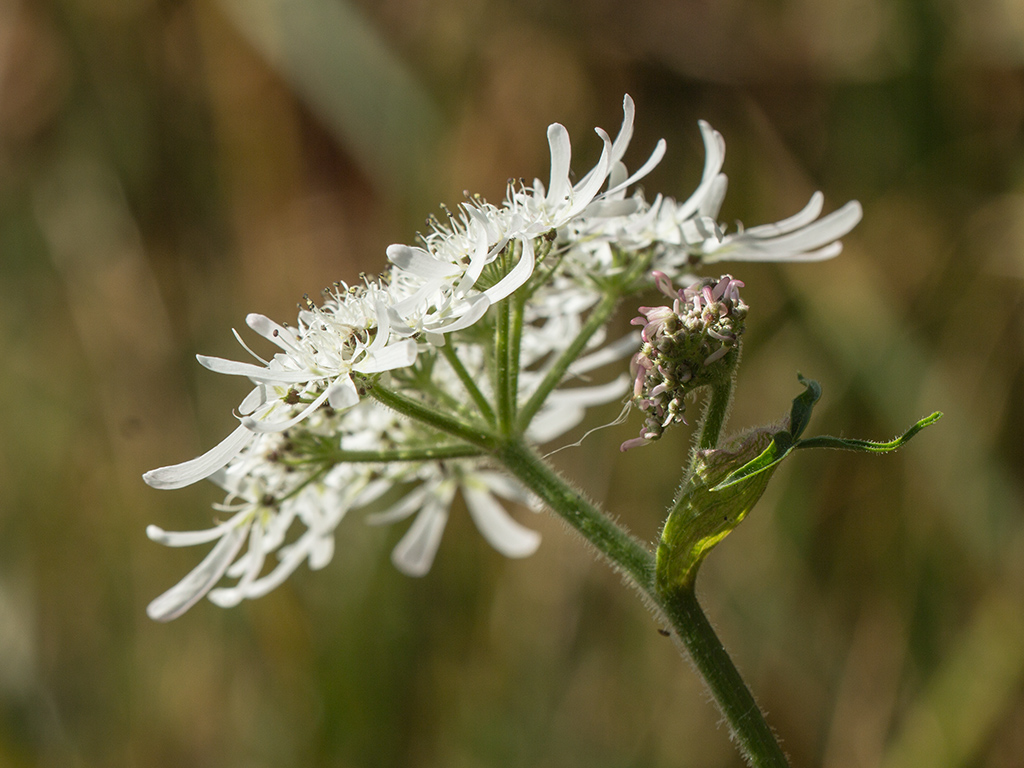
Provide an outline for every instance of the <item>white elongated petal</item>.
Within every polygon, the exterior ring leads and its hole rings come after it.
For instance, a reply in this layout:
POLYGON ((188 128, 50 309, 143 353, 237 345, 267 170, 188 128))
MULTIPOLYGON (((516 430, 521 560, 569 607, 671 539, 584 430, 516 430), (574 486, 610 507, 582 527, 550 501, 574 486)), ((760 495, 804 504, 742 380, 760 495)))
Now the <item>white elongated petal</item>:
POLYGON ((245 376, 255 381, 266 382, 297 383, 305 382, 317 377, 308 371, 298 371, 276 370, 261 366, 202 355, 196 355, 198 362, 211 371, 224 374, 245 376))
POLYGON ((485 314, 491 303, 485 294, 476 294, 466 298, 465 303, 467 307, 464 311, 456 315, 449 321, 443 321, 429 324, 428 329, 431 333, 440 334, 450 333, 461 330, 474 324, 485 314))
POLYGON ((612 145, 611 152, 611 161, 616 164, 621 160, 632 138, 635 113, 635 105, 633 99, 626 93, 623 99, 623 120, 619 131, 612 145))
POLYGON ((246 343, 238 332, 232 327, 232 333, 240 345, 253 357, 258 360, 264 365, 269 365, 269 363, 260 356, 255 353, 246 343))
POLYGON ((394 523, 407 518, 420 509, 428 493, 428 487, 424 485, 413 490, 390 508, 367 516, 365 521, 371 525, 382 525, 394 523))
POLYGON ((695 213, 697 217, 704 217, 713 220, 717 220, 722 205, 727 192, 728 184, 728 176, 719 172, 711 181, 695 213))
MULTIPOLYGON (((479 221, 473 216, 477 232, 474 250, 465 272, 456 287, 456 294, 463 297, 473 286, 487 264, 507 243, 507 239, 503 239, 494 249, 489 249, 485 223, 479 221)), ((475 215, 483 215, 478 213, 474 211, 475 215)))
POLYGON ((335 550, 334 537, 321 535, 315 537, 311 543, 308 557, 310 570, 319 570, 327 566, 333 558, 335 550))
POLYGON ((806 263, 822 261, 833 258, 841 253, 843 248, 842 243, 837 241, 818 249, 810 251, 789 251, 744 244, 742 246, 725 248, 702 259, 705 264, 728 261, 741 261, 755 263, 784 262, 791 263, 806 263))
POLYGON ((367 356, 365 360, 354 366, 353 370, 362 373, 377 373, 410 366, 417 360, 417 346, 415 340, 407 339, 389 345, 367 356))
POLYGON ((538 498, 514 479, 498 472, 486 471, 479 471, 473 476, 493 493, 505 498, 535 508, 538 498))
POLYGON ((584 408, 568 405, 554 407, 549 400, 540 410, 527 428, 526 435, 530 441, 539 444, 547 443, 562 435, 579 424, 583 419, 586 413, 584 408))
POLYGON ((571 204, 567 211, 561 211, 559 216, 560 222, 567 221, 579 214, 591 203, 604 184, 611 167, 611 141, 606 132, 599 128, 595 128, 595 131, 602 140, 603 144, 602 153, 592 172, 573 188, 571 204))
POLYGON ((567 405, 583 406, 588 407, 594 405, 606 403, 624 395, 628 390, 631 382, 629 376, 623 374, 610 382, 600 385, 568 388, 556 390, 549 395, 548 401, 555 406, 560 407, 567 405))
POLYGON ((332 392, 333 388, 329 387, 297 415, 289 419, 282 421, 265 420, 251 417, 242 417, 242 423, 243 427, 255 433, 270 433, 279 432, 289 429, 304 420, 325 402, 332 392))
POLYGON ((552 440, 578 425, 583 419, 588 407, 609 402, 623 396, 630 388, 630 378, 624 374, 609 383, 590 387, 577 387, 555 390, 549 397, 527 430, 527 435, 533 442, 544 443, 552 440))
POLYGON ((390 336, 390 323, 388 310, 384 302, 378 299, 375 303, 375 312, 377 320, 377 330, 373 341, 367 349, 372 354, 377 352, 385 346, 390 336))
POLYGON ((228 530, 203 561, 176 585, 152 601, 147 607, 147 615, 152 619, 158 621, 170 621, 181 615, 202 598, 223 576, 245 541, 249 525, 241 525, 228 530))
POLYGON ((614 342, 607 344, 595 352, 579 358, 569 366, 568 373, 572 375, 579 375, 596 369, 610 363, 618 361, 636 352, 640 345, 642 340, 639 332, 634 332, 622 337, 614 342))
POLYGON ((535 264, 535 250, 532 238, 527 238, 522 241, 522 251, 518 263, 499 282, 484 292, 489 302, 493 304, 505 298, 525 283, 532 274, 535 264))
MULTIPOLYGON (((198 531, 167 531, 155 525, 149 525, 146 529, 146 535, 150 540, 163 545, 173 547, 185 547, 208 543, 222 537, 227 530, 238 525, 238 515, 226 522, 209 529, 198 531)), ((249 514, 247 510, 241 514, 249 514)))
POLYGON ((441 498, 430 496, 426 499, 426 504, 417 516, 412 525, 393 550, 391 559, 397 569, 408 576, 420 577, 426 574, 432 565, 448 518, 448 509, 454 492, 454 487, 441 498))
POLYGON ((249 313, 246 318, 247 325, 254 331, 286 352, 291 351, 295 348, 294 332, 280 325, 266 316, 256 313, 249 313))
POLYGON ((309 554, 306 546, 298 546, 300 542, 296 541, 296 546, 291 547, 284 553, 279 562, 272 571, 249 585, 246 596, 250 599, 256 599, 264 596, 282 584, 297 568, 309 554))
POLYGON ((623 181, 610 188, 605 194, 612 195, 619 191, 627 188, 634 183, 649 174, 663 159, 667 149, 667 142, 662 138, 657 144, 651 155, 640 169, 623 181))
POLYGON ((699 126, 705 146, 706 156, 702 179, 697 188, 688 200, 678 207, 676 214, 679 218, 685 218, 696 212, 704 200, 718 175, 724 162, 725 152, 725 145, 723 137, 704 121, 700 121, 699 126))
POLYGON ((862 217, 862 209, 858 201, 850 201, 846 205, 821 219, 805 226, 799 230, 769 240, 772 248, 801 251, 820 247, 825 244, 838 239, 847 234, 859 223, 862 217))
POLYGON ((824 195, 820 191, 816 191, 802 210, 793 216, 775 223, 757 226, 746 229, 744 234, 756 237, 773 237, 790 232, 813 222, 821 213, 824 203, 824 195))
POLYGON ((428 302, 431 296, 433 296, 444 283, 444 279, 437 279, 428 281, 419 287, 413 294, 406 297, 389 308, 389 321, 392 326, 396 325, 396 321, 400 322, 428 302))
POLYGON ((238 409, 239 413, 243 415, 250 415, 258 408, 267 402, 267 393, 265 385, 260 384, 251 391, 243 400, 238 409))
POLYGON ((492 547, 504 556, 512 558, 522 558, 533 554, 539 548, 541 537, 539 533, 520 524, 513 519, 499 502, 486 490, 465 485, 462 490, 469 511, 479 531, 492 547))
POLYGON ((440 279, 453 277, 459 274, 461 270, 457 265, 439 260, 423 249, 399 244, 393 244, 388 247, 386 252, 388 259, 397 267, 416 276, 429 279, 440 279))
POLYGON ((713 252, 707 262, 731 260, 758 261, 818 261, 837 255, 841 249, 841 245, 835 242, 850 231, 862 218, 862 210, 858 201, 851 201, 837 211, 794 232, 767 239, 749 237, 749 231, 727 238, 719 252, 713 252))
POLYGON ((355 406, 359 401, 359 394, 350 376, 342 376, 333 383, 327 391, 328 401, 331 407, 337 410, 343 410, 355 406))
POLYGON ((226 465, 243 450, 254 437, 253 433, 242 424, 217 445, 197 458, 175 465, 151 470, 143 475, 144 481, 153 488, 162 489, 174 489, 184 487, 207 477, 226 465))
POLYGON ((564 126, 558 123, 553 123, 549 127, 547 132, 551 158, 550 184, 545 202, 549 208, 553 208, 561 203, 567 196, 570 190, 569 177, 571 158, 571 147, 568 133, 564 126))
POLYGON ((639 209, 640 203, 635 199, 602 199, 594 202, 586 209, 587 216, 595 218, 607 218, 631 215, 639 209))

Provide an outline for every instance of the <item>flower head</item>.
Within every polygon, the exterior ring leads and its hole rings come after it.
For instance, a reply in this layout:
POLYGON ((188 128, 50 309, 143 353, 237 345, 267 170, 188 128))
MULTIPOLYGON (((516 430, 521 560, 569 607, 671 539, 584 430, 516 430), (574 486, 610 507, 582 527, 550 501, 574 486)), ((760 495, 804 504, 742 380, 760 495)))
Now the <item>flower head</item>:
POLYGON ((739 338, 743 331, 747 307, 738 294, 743 283, 727 275, 719 279, 705 278, 684 289, 676 289, 664 273, 655 272, 654 277, 659 290, 674 301, 671 306, 640 307, 641 316, 633 320, 632 324, 641 326, 642 347, 631 360, 631 372, 634 376, 633 403, 647 415, 639 437, 624 443, 621 448, 625 450, 658 439, 669 424, 685 422, 686 397, 696 389, 713 384, 731 376, 739 353, 739 338))

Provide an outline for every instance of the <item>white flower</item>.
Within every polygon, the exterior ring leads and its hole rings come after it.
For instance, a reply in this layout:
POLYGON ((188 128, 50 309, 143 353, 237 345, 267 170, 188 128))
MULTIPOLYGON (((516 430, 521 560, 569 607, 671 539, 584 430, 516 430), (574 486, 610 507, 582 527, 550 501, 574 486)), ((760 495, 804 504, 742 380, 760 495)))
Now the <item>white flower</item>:
POLYGON ((150 540, 172 547, 193 546, 217 541, 216 545, 198 565, 178 583, 149 604, 147 614, 155 620, 168 621, 178 617, 205 596, 221 607, 233 606, 244 600, 264 596, 288 578, 303 561, 315 570, 325 567, 333 557, 335 530, 351 506, 369 504, 383 489, 371 483, 371 470, 365 465, 339 464, 323 481, 312 482, 300 472, 290 472, 260 454, 242 453, 230 466, 210 477, 228 492, 225 502, 213 507, 231 517, 207 530, 187 532, 169 532, 152 525, 146 529, 150 540), (285 543, 296 521, 306 528, 295 540, 285 543), (215 588, 223 577, 237 579, 232 586, 215 588), (276 552, 278 561, 266 572, 267 556, 276 552))
POLYGON ((601 128, 594 128, 604 145, 597 164, 573 186, 570 173, 571 146, 567 130, 557 122, 547 128, 551 159, 550 183, 546 191, 541 180, 535 180, 533 187, 509 192, 509 205, 529 223, 529 231, 535 235, 560 228, 577 218, 615 216, 633 213, 636 205, 625 197, 627 188, 647 175, 662 159, 666 150, 666 142, 660 139, 649 158, 637 172, 627 177, 627 171, 621 161, 632 137, 635 110, 633 100, 626 94, 623 103, 624 119, 614 143, 601 128), (607 181, 609 188, 601 192, 607 181))
POLYGON ((401 521, 415 514, 417 518, 392 552, 392 563, 402 572, 410 576, 423 576, 428 572, 434 560, 456 491, 460 489, 474 523, 489 544, 506 557, 515 558, 527 557, 535 552, 540 542, 540 534, 515 522, 495 496, 536 507, 537 503, 533 496, 516 481, 502 474, 480 469, 471 461, 424 464, 419 471, 420 484, 389 509, 369 516, 368 523, 379 525, 401 521))
POLYGON ((241 424, 219 444, 201 456, 183 463, 148 471, 143 478, 152 487, 163 489, 181 488, 207 477, 225 466, 252 442, 257 434, 281 432, 297 425, 326 403, 336 410, 348 409, 360 401, 351 373, 378 373, 408 366, 416 361, 417 347, 414 340, 400 338, 391 333, 388 305, 391 296, 378 286, 368 285, 357 290, 341 286, 320 308, 309 302, 299 315, 297 328, 286 328, 259 314, 248 314, 246 321, 250 328, 281 349, 270 361, 264 360, 249 349, 236 332, 239 343, 259 361, 259 365, 200 355, 196 358, 205 367, 216 372, 247 377, 257 385, 237 407, 241 424))
POLYGON ((444 335, 469 327, 484 315, 489 306, 509 296, 531 277, 535 264, 535 238, 562 228, 579 218, 619 216, 636 211, 639 203, 624 196, 628 187, 645 176, 659 163, 665 152, 665 140, 659 141, 648 161, 631 176, 621 162, 633 133, 634 104, 628 95, 623 99, 624 119, 614 143, 600 127, 595 130, 604 144, 598 163, 574 186, 570 179, 571 146, 567 130, 557 122, 547 128, 551 158, 550 183, 548 189, 537 179, 532 187, 516 188, 510 185, 504 205, 500 208, 473 197, 460 205, 457 215, 449 214, 447 224, 435 220, 421 247, 397 244, 388 247, 387 256, 392 265, 393 321, 396 331, 409 335, 424 333, 433 344, 442 344, 444 335), (503 252, 516 258, 515 265, 493 285, 482 292, 475 288, 485 267, 493 263, 503 252))

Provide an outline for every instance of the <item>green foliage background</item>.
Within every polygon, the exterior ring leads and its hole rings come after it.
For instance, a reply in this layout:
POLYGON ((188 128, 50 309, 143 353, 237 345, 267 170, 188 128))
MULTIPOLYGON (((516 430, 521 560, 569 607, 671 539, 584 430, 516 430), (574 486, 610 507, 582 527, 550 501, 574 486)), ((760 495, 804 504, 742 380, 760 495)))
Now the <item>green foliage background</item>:
MULTIPOLYGON (((808 432, 887 439, 934 409, 947 415, 894 458, 808 451, 788 461, 753 514, 706 562, 698 584, 706 608, 798 767, 1019 766, 1024 750, 1024 152, 1024 6, 1020 0, 778 0, 774 2, 411 0, 2 0, 0 11, 0 764, 7 766, 560 766, 739 766, 739 760, 697 680, 633 595, 562 526, 544 515, 529 518, 546 536, 538 555, 516 563, 494 554, 457 506, 433 571, 421 581, 399 576, 386 559, 400 532, 343 522, 336 559, 323 573, 300 572, 271 596, 227 612, 204 603, 170 626, 150 623, 143 606, 193 566, 199 552, 163 550, 143 536, 147 522, 182 530, 209 523, 212 486, 160 494, 141 483, 143 470, 191 457, 228 432, 241 383, 200 369, 193 354, 239 355, 230 331, 252 310, 289 321, 302 294, 382 268, 386 244, 410 241, 426 214, 470 190, 500 201, 508 177, 547 176, 546 124, 557 119, 570 129, 579 169, 598 155, 592 125, 617 128, 624 91, 638 101, 634 166, 660 136, 669 139, 669 157, 645 183, 649 193, 690 194, 704 160, 695 121, 705 117, 726 136, 731 189, 723 216, 755 224, 791 215, 819 188, 832 208, 858 197, 866 212, 839 259, 815 266, 731 265, 752 308, 732 428, 779 419, 799 390, 797 370, 821 382, 826 392, 808 432)), ((556 456, 559 465, 641 537, 654 539, 686 453, 686 430, 622 457, 616 445, 636 431, 635 423, 601 432, 556 456)), ((614 418, 611 405, 588 426, 614 418)))

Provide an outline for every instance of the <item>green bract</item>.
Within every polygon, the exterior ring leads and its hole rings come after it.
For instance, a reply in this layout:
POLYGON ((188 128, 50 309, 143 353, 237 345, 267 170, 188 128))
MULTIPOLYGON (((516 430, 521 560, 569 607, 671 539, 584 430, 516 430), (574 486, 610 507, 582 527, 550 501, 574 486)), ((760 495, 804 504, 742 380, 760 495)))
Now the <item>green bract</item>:
POLYGON ((918 432, 941 418, 941 412, 936 412, 912 425, 906 432, 888 443, 826 436, 800 439, 822 390, 818 383, 799 376, 806 390, 794 400, 789 417, 782 425, 757 429, 747 433, 724 446, 695 452, 687 480, 666 521, 657 551, 657 585, 664 592, 691 587, 700 564, 709 552, 744 519, 763 493, 774 471, 791 452, 798 448, 832 448, 874 453, 891 452, 902 446, 918 432))

